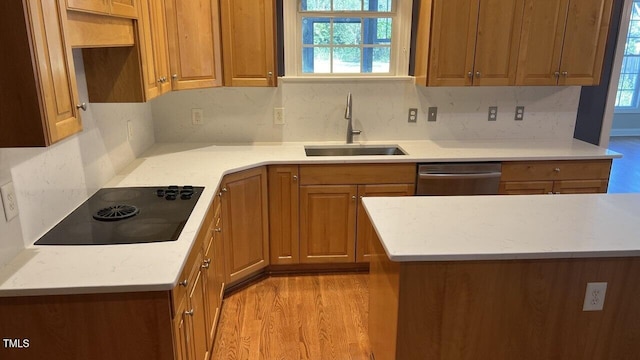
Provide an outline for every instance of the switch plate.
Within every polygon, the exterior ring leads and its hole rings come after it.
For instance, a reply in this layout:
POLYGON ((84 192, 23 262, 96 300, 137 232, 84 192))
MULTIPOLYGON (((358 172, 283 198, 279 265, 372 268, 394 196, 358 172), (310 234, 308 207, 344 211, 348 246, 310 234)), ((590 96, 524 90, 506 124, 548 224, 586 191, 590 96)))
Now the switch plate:
POLYGON ((496 121, 497 119, 498 107, 496 106, 491 106, 489 107, 488 116, 488 121, 496 121))
POLYGON ((429 107, 428 110, 428 116, 427 121, 431 122, 435 122, 437 119, 437 107, 429 107))
POLYGON ((284 108, 274 108, 273 111, 273 123, 276 125, 284 125, 285 123, 284 112, 284 108))
POLYGON ((523 120, 524 118, 524 106, 516 106, 515 111, 515 115, 514 120, 519 121, 523 120))
POLYGON ((5 215, 6 220, 9 221, 16 217, 19 213, 17 201, 13 184, 14 183, 10 182, 0 187, 0 191, 2 199, 5 215))
POLYGON ((408 122, 411 123, 416 123, 417 121, 418 113, 418 109, 416 108, 409 108, 408 115, 408 122))
POLYGON ((592 283, 587 283, 584 302, 583 305, 583 311, 602 311, 605 299, 607 284, 606 282, 594 282, 592 283))
POLYGON ((191 114, 192 124, 195 125, 202 125, 203 123, 203 110, 199 108, 197 108, 191 110, 191 114))

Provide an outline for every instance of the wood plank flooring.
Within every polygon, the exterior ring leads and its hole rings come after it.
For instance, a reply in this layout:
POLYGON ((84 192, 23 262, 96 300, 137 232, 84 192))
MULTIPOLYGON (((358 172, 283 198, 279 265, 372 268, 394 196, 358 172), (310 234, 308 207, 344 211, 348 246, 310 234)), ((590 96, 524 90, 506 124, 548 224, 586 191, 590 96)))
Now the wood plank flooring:
POLYGON ((370 351, 368 335, 368 274, 331 274, 329 275, 316 275, 272 277, 266 279, 234 294, 225 299, 211 360, 287 360, 291 359, 334 360, 368 360, 370 351))
POLYGON ((608 193, 635 193, 640 192, 640 137, 611 137, 608 148, 612 150, 623 154, 623 158, 619 159, 614 159, 609 184, 608 193))

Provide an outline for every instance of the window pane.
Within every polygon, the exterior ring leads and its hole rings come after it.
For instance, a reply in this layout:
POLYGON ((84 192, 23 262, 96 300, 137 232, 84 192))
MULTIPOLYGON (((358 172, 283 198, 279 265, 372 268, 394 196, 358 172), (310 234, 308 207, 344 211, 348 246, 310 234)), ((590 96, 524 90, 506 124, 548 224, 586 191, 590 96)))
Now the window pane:
POLYGON ((307 45, 312 44, 329 44, 331 35, 330 34, 330 23, 328 18, 310 18, 304 17, 302 20, 302 28, 303 44, 307 45))
POLYGON ((626 44, 625 55, 640 55, 640 39, 638 38, 628 38, 626 44))
POLYGON ((640 3, 638 2, 634 2, 632 6, 632 10, 631 19, 634 20, 640 20, 640 3))
POLYGON ((361 52, 359 47, 342 47, 338 48, 334 48, 333 53, 333 73, 360 73, 361 71, 360 66, 361 52))
POLYGON ((390 47, 377 47, 373 49, 373 60, 372 73, 388 73, 390 70, 390 47))
POLYGON ((303 73, 330 73, 330 48, 326 47, 307 47, 303 48, 302 65, 302 69, 303 73))
POLYGON ((630 91, 627 90, 623 91, 619 91, 618 94, 615 105, 617 107, 632 107, 634 106, 633 101, 633 91, 630 91))
POLYGON ((389 12, 392 10, 392 0, 364 0, 364 10, 366 11, 389 12))
POLYGON ((361 11, 362 9, 362 4, 361 0, 333 0, 334 2, 334 10, 339 11, 361 11))
POLYGON ((334 23, 333 30, 334 34, 333 43, 341 45, 356 45, 361 43, 361 19, 357 18, 338 18, 334 19, 334 23))
POLYGON ((392 24, 392 18, 365 18, 364 21, 364 44, 391 44, 392 24))
POLYGON ((301 0, 301 10, 304 11, 325 11, 331 10, 331 0, 301 0))
POLYGON ((640 37, 640 20, 634 20, 630 22, 629 29, 628 37, 640 37))

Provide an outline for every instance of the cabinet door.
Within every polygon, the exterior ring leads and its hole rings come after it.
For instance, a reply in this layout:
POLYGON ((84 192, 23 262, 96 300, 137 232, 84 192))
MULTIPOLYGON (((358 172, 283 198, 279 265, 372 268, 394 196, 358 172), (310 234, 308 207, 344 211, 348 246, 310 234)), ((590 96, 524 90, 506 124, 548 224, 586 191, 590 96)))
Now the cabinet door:
POLYGON ((147 101, 156 97, 170 90, 171 88, 168 65, 167 42, 165 23, 165 13, 161 0, 139 0, 141 8, 140 11, 140 21, 138 22, 140 39, 140 48, 142 60, 146 98, 147 101))
POLYGON ((607 193, 608 181, 606 180, 563 180, 561 181, 554 181, 553 192, 557 194, 569 194, 592 193, 607 193))
POLYGON ((556 85, 558 81, 565 27, 569 0, 549 1, 526 0, 525 5, 518 60, 516 85, 556 85))
POLYGON ((220 51, 219 9, 217 1, 207 0, 192 0, 188 1, 172 0, 165 1, 167 24, 172 89, 177 90, 222 86, 222 75, 220 51))
POLYGON ((93 12, 108 14, 110 13, 110 0, 66 0, 67 5, 67 9, 74 10, 93 12))
POLYGON ((363 197, 378 197, 383 196, 387 197, 402 196, 410 196, 414 194, 415 186, 412 184, 392 184, 388 185, 358 185, 358 192, 357 227, 356 252, 356 262, 369 262, 370 250, 370 242, 376 240, 375 230, 372 225, 362 203, 363 197))
POLYGON ((471 85, 473 70, 476 35, 478 20, 479 0, 433 0, 433 7, 431 47, 429 59, 428 86, 458 86, 471 85))
POLYGON ((267 191, 267 174, 265 166, 225 176, 222 183, 222 213, 224 225, 226 280, 227 284, 236 282, 267 266, 269 262, 267 191))
POLYGON ((47 145, 54 143, 82 130, 79 113, 75 103, 78 97, 74 66, 70 46, 65 42, 66 36, 63 26, 66 22, 66 11, 58 1, 40 1, 28 0, 31 18, 32 36, 34 43, 34 55, 38 69, 40 88, 40 96, 47 125, 44 130, 48 129, 48 140, 47 145))
POLYGON ((591 0, 585 1, 571 0, 569 5, 561 60, 559 85, 599 85, 612 9, 612 0, 591 0))
POLYGON ((292 165, 290 166, 270 166, 268 170, 269 202, 269 214, 270 248, 271 264, 299 264, 299 204, 298 175, 298 165, 292 165))
POLYGON ((276 86, 275 55, 275 0, 221 0, 221 20, 223 39, 223 49, 225 86, 276 86))
POLYGON ((356 185, 316 185, 312 186, 300 186, 300 263, 347 263, 354 262, 355 258, 356 195, 357 191, 356 185))
MULTIPOLYGON (((206 323, 205 304, 206 301, 204 283, 204 275, 202 271, 197 271, 194 281, 189 294, 187 315, 188 314, 191 319, 193 340, 193 355, 192 359, 197 360, 208 360, 208 350, 207 341, 208 335, 206 323)), ((202 261, 198 261, 196 266, 200 267, 202 261)))
POLYGON ((546 194, 550 194, 553 190, 553 181, 518 181, 514 182, 500 182, 499 194, 510 195, 523 195, 546 194))
MULTIPOLYGON (((218 260, 215 253, 214 237, 207 241, 209 245, 205 252, 203 267, 205 294, 206 303, 205 303, 207 338, 207 345, 209 349, 213 343, 215 331, 215 326, 219 311, 219 298, 218 300, 219 291, 216 274, 215 273, 215 265, 218 260)), ((213 235, 213 228, 211 228, 208 233, 213 235)))
POLYGON ((191 340, 191 336, 186 319, 186 306, 187 300, 185 296, 181 300, 181 304, 178 306, 176 314, 173 321, 174 347, 174 356, 175 360, 189 360, 192 358, 190 350, 191 340))
POLYGON ((133 18, 138 18, 138 10, 136 2, 141 0, 111 0, 111 14, 114 15, 133 18))
POLYGON ((498 86, 515 85, 518 50, 523 12, 523 0, 480 0, 477 35, 475 49, 474 76, 473 85, 498 86))

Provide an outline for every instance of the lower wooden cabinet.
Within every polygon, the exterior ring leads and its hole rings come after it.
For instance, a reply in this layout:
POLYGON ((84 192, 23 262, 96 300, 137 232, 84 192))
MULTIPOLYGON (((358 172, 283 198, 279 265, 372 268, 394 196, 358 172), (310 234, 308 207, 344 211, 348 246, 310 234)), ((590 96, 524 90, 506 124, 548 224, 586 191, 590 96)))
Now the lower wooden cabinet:
POLYGON ((522 194, 564 194, 587 193, 606 193, 612 160, 580 160, 576 161, 544 161, 502 162, 502 173, 499 194, 517 195, 522 194))
POLYGON ((222 201, 222 213, 225 260, 225 280, 228 285, 239 281, 269 265, 268 211, 267 204, 267 172, 265 166, 231 174, 224 177, 221 185, 222 201))
POLYGON ((270 260, 272 265, 299 264, 299 196, 298 175, 299 169, 298 165, 275 165, 268 167, 269 234, 270 252, 270 260))

